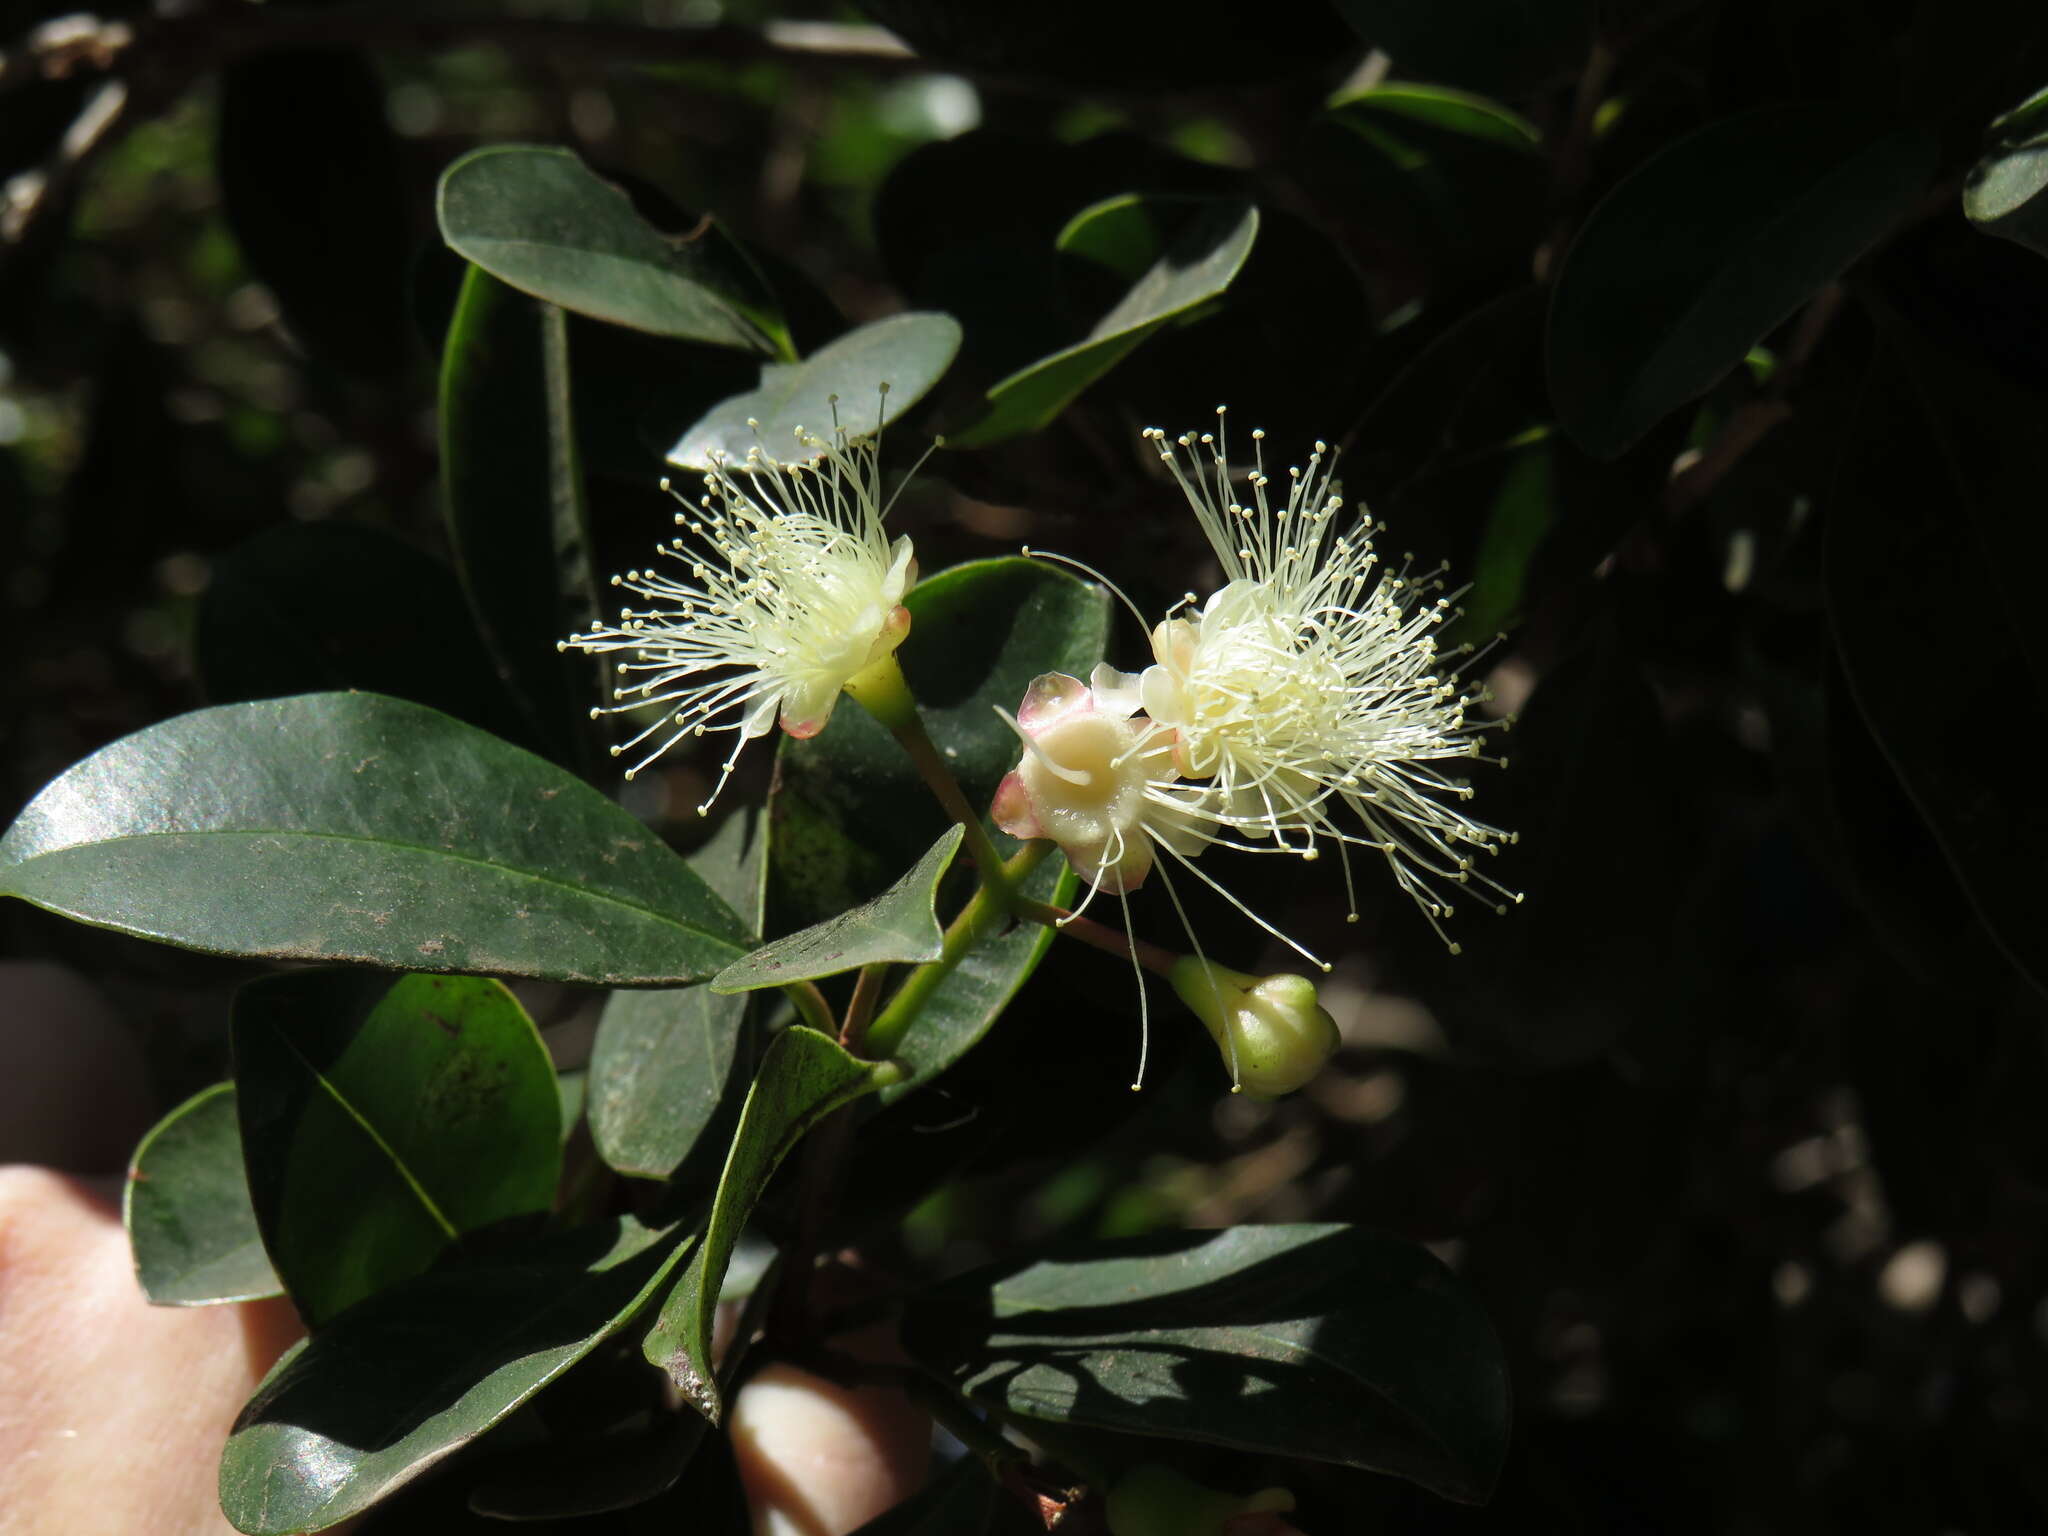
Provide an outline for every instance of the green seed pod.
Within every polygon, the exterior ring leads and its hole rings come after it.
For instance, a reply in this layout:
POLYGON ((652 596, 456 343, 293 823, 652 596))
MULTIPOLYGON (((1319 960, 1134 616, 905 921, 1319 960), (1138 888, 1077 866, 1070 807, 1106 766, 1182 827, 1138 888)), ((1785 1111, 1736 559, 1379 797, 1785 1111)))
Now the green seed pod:
POLYGON ((1304 977, 1284 973, 1257 979, 1188 955, 1175 964, 1168 977, 1176 992, 1205 1024, 1231 1070, 1235 1087, 1258 1098, 1274 1098, 1295 1090, 1315 1077, 1340 1043, 1334 1019, 1319 1004, 1315 985, 1304 977))

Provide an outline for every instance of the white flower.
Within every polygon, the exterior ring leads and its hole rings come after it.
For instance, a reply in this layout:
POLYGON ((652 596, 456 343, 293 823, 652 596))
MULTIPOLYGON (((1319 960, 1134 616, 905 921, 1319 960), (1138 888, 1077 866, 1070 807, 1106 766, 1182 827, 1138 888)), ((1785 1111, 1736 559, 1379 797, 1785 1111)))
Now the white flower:
POLYGON ((1174 762, 1184 779, 1205 783, 1209 793, 1186 801, 1210 842, 1315 858, 1320 843, 1376 850, 1434 926, 1452 911, 1450 889, 1477 880, 1512 900, 1521 899, 1474 869, 1474 851, 1494 852, 1512 836, 1464 814, 1471 786, 1439 765, 1480 755, 1479 723, 1467 720, 1476 698, 1440 650, 1435 631, 1451 610, 1434 576, 1419 582, 1382 567, 1373 547, 1370 518, 1348 519, 1331 479, 1335 456, 1319 442, 1305 469, 1290 469, 1285 505, 1269 502, 1260 431, 1255 433, 1249 507, 1235 494, 1219 415, 1219 431, 1169 440, 1157 428, 1146 431, 1191 504, 1221 565, 1226 582, 1193 613, 1170 617, 1152 632, 1153 663, 1137 681, 1143 708, 1156 726, 1172 733, 1174 762))
POLYGON ((698 507, 675 516, 686 532, 657 549, 681 571, 631 570, 611 582, 650 601, 651 608, 621 608, 618 619, 560 643, 594 654, 626 653, 617 668, 631 680, 613 689, 614 704, 592 716, 666 706, 658 717, 612 755, 656 742, 625 774, 629 778, 683 739, 728 730, 738 738, 720 773, 720 788, 746 742, 780 727, 800 739, 823 730, 848 679, 895 651, 910 627, 902 599, 917 577, 910 540, 884 533, 877 445, 836 430, 831 441, 798 432, 804 445, 823 454, 815 463, 780 463, 756 446, 741 465, 714 464, 698 507))

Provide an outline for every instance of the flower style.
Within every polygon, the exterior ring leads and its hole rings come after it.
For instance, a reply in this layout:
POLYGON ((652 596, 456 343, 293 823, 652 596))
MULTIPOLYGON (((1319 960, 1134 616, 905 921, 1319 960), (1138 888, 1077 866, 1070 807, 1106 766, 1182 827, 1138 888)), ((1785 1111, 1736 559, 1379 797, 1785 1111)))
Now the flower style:
POLYGON ((1187 803, 1208 842, 1315 858, 1320 842, 1376 850, 1437 930, 1452 910, 1449 888, 1479 880, 1509 900, 1521 899, 1474 869, 1473 850, 1495 851, 1513 836, 1463 813, 1472 788, 1437 765, 1480 755, 1479 730, 1466 716, 1479 697, 1447 666, 1434 631, 1452 612, 1436 576, 1418 580, 1383 568, 1373 548, 1373 522, 1362 512, 1346 525, 1327 446, 1319 442, 1305 469, 1290 469, 1285 505, 1269 501, 1261 432, 1255 431, 1249 507, 1234 496, 1220 409, 1218 432, 1169 439, 1156 428, 1146 432, 1198 516, 1226 580, 1195 612, 1170 617, 1152 631, 1154 662, 1137 681, 1144 711, 1173 741, 1173 762, 1183 778, 1207 786, 1187 803))
POLYGON ((627 653, 618 670, 632 679, 612 689, 613 705, 592 711, 593 717, 663 705, 663 712, 613 756, 660 738, 625 774, 628 779, 685 738, 729 730, 738 738, 701 813, 715 800, 746 742, 780 727, 802 739, 823 730, 847 681, 893 652, 908 632, 911 617, 901 602, 917 576, 909 538, 890 541, 884 531, 877 446, 872 438, 851 439, 837 428, 830 440, 798 430, 799 442, 822 455, 813 463, 780 463, 756 445, 739 466, 715 461, 698 506, 678 512, 675 521, 688 532, 656 548, 683 571, 631 570, 611 582, 650 601, 649 609, 622 608, 617 619, 560 643, 592 654, 627 653))

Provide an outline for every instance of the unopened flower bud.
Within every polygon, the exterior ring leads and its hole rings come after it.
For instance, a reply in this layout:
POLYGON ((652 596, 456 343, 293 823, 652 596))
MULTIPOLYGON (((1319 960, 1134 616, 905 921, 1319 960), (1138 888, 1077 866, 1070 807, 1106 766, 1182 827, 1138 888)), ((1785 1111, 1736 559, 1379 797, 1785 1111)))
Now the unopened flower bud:
POLYGON ((1278 1097, 1299 1088, 1315 1077, 1339 1045, 1339 1032, 1330 1014, 1319 1005, 1315 984, 1301 976, 1283 973, 1258 979, 1189 955, 1175 964, 1168 977, 1176 992, 1203 1022, 1221 1050, 1236 1087, 1258 1098, 1278 1097))
POLYGON ((1295 1497, 1286 1488, 1270 1487, 1248 1496, 1237 1496, 1206 1487, 1158 1463, 1142 1463, 1125 1473, 1108 1491, 1105 1501, 1106 1520, 1111 1536, 1276 1536, 1297 1531, 1281 1517, 1295 1508, 1295 1497))

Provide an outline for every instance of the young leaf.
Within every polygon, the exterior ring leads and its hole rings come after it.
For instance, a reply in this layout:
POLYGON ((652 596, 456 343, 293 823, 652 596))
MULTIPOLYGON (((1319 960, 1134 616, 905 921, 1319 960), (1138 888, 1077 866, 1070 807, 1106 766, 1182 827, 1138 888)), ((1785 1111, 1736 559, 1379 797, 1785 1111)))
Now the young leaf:
POLYGON ((948 315, 915 312, 891 316, 846 333, 801 362, 763 364, 760 387, 720 403, 687 431, 668 453, 670 463, 702 470, 721 460, 741 465, 756 446, 783 463, 813 460, 823 452, 800 441, 798 431, 829 439, 835 420, 852 436, 880 431, 923 397, 950 367, 962 341, 959 324, 948 315))
POLYGON ((1915 205, 1935 167, 1935 144, 1916 128, 1868 127, 1827 106, 1795 105, 1762 109, 1718 122, 1657 155, 1611 192, 1592 213, 1566 257, 1552 298, 1547 343, 1550 393, 1562 424, 1590 453, 1615 457, 1672 410, 1705 392, 1814 292, 1836 276, 1915 205))
POLYGON ((725 967, 709 984, 712 992, 737 993, 843 973, 872 963, 929 961, 940 957, 944 935, 936 913, 938 887, 965 837, 961 826, 949 826, 913 868, 876 899, 764 946, 725 967))
POLYGON ((302 1316, 316 1328, 350 1306, 418 1273, 460 1235, 504 1219, 549 1208, 560 1175, 559 1090, 548 1054, 527 1014, 500 982, 470 977, 408 976, 396 981, 365 972, 317 970, 266 978, 244 987, 235 999, 233 1033, 239 1113, 253 1205, 269 1254, 302 1316))
POLYGON ((507 284, 565 309, 656 334, 786 357, 795 355, 776 301, 742 251, 708 218, 694 231, 663 232, 641 217, 621 188, 600 178, 567 149, 499 144, 474 150, 449 166, 442 176, 436 205, 441 231, 450 247, 507 284))
POLYGON ((0 839, 0 891, 85 922, 194 949, 269 958, 365 962, 395 969, 535 976, 605 985, 671 986, 708 976, 742 951, 741 924, 679 857, 611 801, 560 769, 432 710, 369 694, 321 694, 194 711, 115 742, 52 781, 0 839))
POLYGON ((1079 342, 1044 358, 991 386, 983 414, 947 439, 955 447, 979 447, 1042 428, 1148 336, 1171 321, 1185 318, 1226 292, 1249 257, 1259 229, 1259 209, 1245 202, 1187 197, 1126 195, 1105 201, 1078 214, 1059 238, 1059 248, 1092 258, 1131 279, 1131 287, 1079 342), (1133 249, 1147 252, 1143 267, 1129 258, 1133 249))
POLYGON ((279 1362, 244 1408, 223 1450, 219 1481, 220 1505, 237 1530, 262 1536, 325 1528, 357 1514, 503 1420, 626 1323, 655 1292, 690 1245, 678 1229, 651 1230, 626 1217, 546 1237, 516 1255, 456 1258, 351 1310, 279 1362))
POLYGON ((906 1311, 904 1345, 923 1366, 1016 1414, 1146 1435, 1186 1439, 1391 1472, 1463 1502, 1487 1498, 1505 1455, 1510 1417, 1505 1362, 1486 1317, 1466 1289, 1424 1249, 1400 1239, 1340 1224, 1239 1227, 1100 1243, 973 1271, 913 1297, 906 1311))
POLYGON ((731 1253, 752 1210, 780 1162, 810 1128, 836 1108, 896 1079, 896 1068, 857 1059, 829 1037, 802 1026, 791 1026, 774 1040, 750 1092, 719 1184, 703 1240, 642 1344, 649 1361, 667 1371, 687 1399, 714 1424, 722 1417, 723 1401, 714 1375, 711 1348, 712 1320, 731 1253))
POLYGON ((130 1239, 138 1281, 150 1302, 160 1305, 201 1305, 279 1295, 283 1288, 264 1251, 246 1180, 233 1083, 220 1083, 201 1091, 171 1111, 144 1136, 133 1157, 123 1195, 123 1220, 130 1239))
POLYGON ((576 762, 587 749, 586 719, 595 684, 587 661, 561 652, 558 642, 588 620, 599 604, 589 564, 588 511, 572 411, 566 317, 560 309, 531 299, 473 267, 466 276, 442 354, 440 427, 447 527, 469 605, 551 754, 561 761, 576 762))

